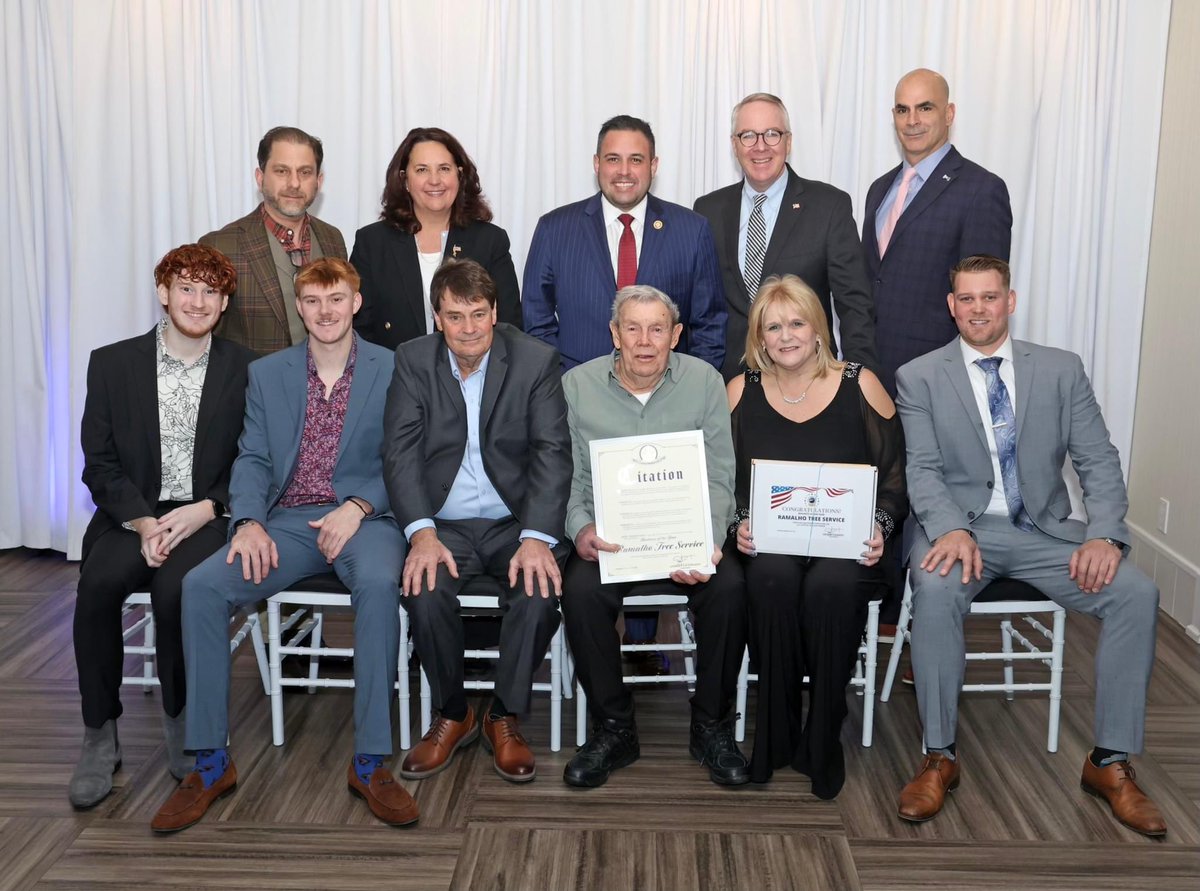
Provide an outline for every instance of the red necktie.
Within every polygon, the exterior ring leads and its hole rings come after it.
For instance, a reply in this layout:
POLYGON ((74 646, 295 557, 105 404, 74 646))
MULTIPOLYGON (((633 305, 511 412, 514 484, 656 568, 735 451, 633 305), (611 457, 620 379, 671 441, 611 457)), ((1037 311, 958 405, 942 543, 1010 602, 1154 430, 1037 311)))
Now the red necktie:
POLYGON ((621 214, 617 219, 623 224, 624 228, 619 240, 616 285, 618 290, 634 284, 637 276, 637 257, 635 237, 631 227, 634 218, 629 214, 621 214))

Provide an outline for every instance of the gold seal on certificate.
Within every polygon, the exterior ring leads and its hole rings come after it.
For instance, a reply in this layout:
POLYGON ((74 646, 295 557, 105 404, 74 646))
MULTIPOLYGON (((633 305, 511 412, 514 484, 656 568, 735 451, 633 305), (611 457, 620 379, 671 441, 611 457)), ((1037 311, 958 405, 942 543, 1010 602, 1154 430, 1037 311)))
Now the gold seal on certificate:
POLYGON ((674 571, 716 572, 711 560, 714 549, 704 442, 701 430, 592 440, 590 449, 596 530, 601 539, 620 546, 619 553, 599 553, 601 583, 626 582, 668 578, 674 571))
POLYGON ((877 468, 868 465, 778 461, 752 459, 750 525, 756 550, 763 553, 842 558, 859 560, 873 531, 877 476, 877 468))

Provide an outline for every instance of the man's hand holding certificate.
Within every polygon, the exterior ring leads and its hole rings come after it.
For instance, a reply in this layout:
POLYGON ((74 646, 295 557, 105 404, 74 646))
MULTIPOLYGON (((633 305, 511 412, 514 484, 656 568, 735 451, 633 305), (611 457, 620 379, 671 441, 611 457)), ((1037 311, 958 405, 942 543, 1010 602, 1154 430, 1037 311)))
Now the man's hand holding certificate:
POLYGON ((668 578, 677 573, 713 574, 713 540, 703 434, 697 430, 675 433, 596 440, 590 442, 596 533, 602 544, 596 544, 603 584, 668 578), (616 545, 617 551, 608 551, 602 543, 616 545))

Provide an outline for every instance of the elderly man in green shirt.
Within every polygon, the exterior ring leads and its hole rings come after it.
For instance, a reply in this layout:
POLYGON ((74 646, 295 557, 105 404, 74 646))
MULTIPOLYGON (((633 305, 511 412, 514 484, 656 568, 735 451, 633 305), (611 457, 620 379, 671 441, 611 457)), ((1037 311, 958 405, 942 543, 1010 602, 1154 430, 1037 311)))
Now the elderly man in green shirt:
POLYGON ((640 754, 632 697, 623 683, 616 620, 624 596, 667 584, 688 597, 695 620, 697 648, 695 693, 691 701, 690 754, 709 770, 711 781, 727 786, 749 782, 748 763, 733 739, 731 706, 746 639, 746 611, 742 571, 737 559, 714 552, 715 573, 675 572, 668 582, 602 584, 598 561, 599 551, 618 551, 617 545, 603 541, 596 532, 589 445, 595 439, 696 430, 703 431, 714 539, 719 549, 734 511, 734 461, 728 404, 721 375, 704 361, 673 351, 682 330, 678 306, 662 290, 636 284, 617 292, 610 324, 615 351, 569 370, 563 379, 574 458, 574 472, 565 528, 576 547, 564 572, 562 610, 578 676, 587 695, 593 718, 593 735, 564 768, 564 781, 571 786, 594 787, 605 784, 612 771, 631 764, 640 754))

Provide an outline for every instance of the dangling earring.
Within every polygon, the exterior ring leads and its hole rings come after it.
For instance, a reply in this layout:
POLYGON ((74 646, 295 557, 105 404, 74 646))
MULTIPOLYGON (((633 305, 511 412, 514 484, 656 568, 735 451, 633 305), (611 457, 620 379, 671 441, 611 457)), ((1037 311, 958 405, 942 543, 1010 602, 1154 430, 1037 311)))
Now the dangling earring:
POLYGON ((819 354, 821 347, 821 340, 818 336, 816 339, 815 353, 819 354))

